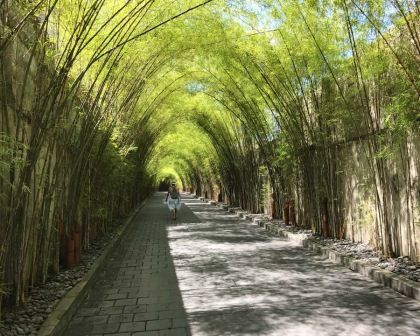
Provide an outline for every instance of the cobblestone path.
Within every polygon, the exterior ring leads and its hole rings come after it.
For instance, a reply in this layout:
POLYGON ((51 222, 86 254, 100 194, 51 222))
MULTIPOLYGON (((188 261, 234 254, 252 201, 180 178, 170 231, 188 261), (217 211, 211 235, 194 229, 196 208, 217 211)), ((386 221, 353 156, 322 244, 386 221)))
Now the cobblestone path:
POLYGON ((420 336, 420 304, 416 301, 406 298, 340 266, 331 263, 289 241, 273 236, 262 229, 210 205, 186 197, 177 221, 172 221, 166 208, 162 203, 163 193, 151 198, 136 218, 106 264, 103 272, 66 331, 65 336, 106 335, 146 335, 155 336, 176 335, 211 336, 234 335, 312 336, 323 335, 340 336, 345 335, 420 336))

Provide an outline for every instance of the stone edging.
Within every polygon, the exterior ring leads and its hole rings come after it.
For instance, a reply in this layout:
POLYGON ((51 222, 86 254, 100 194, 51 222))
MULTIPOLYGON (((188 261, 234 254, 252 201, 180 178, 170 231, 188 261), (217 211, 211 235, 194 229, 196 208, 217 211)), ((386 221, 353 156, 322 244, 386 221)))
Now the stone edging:
POLYGON ((268 231, 277 235, 296 242, 300 245, 325 257, 337 264, 344 266, 369 278, 406 296, 414 299, 420 302, 420 283, 411 280, 398 275, 390 271, 382 269, 365 261, 356 259, 322 245, 310 239, 302 234, 298 234, 288 231, 276 224, 268 222, 270 220, 263 217, 265 215, 249 214, 239 208, 231 207, 225 204, 220 204, 220 208, 229 212, 237 214, 240 217, 252 222, 257 225, 264 228, 268 231))
POLYGON ((367 261, 356 259, 322 245, 301 235, 292 233, 274 224, 267 224, 269 223, 263 225, 266 230, 287 238, 297 242, 302 246, 319 254, 327 258, 333 262, 344 266, 369 278, 406 296, 420 301, 420 284, 411 280, 398 275, 390 271, 382 269, 367 262, 367 261))
POLYGON ((103 265, 103 261, 107 258, 113 248, 119 241, 126 230, 141 208, 144 204, 144 202, 134 210, 125 223, 118 231, 115 237, 105 249, 101 256, 98 257, 92 265, 90 269, 85 275, 82 280, 71 289, 59 302, 42 325, 37 334, 37 336, 57 336, 62 334, 68 325, 75 312, 76 312, 83 300, 87 292, 93 284, 95 276, 101 269, 103 265))

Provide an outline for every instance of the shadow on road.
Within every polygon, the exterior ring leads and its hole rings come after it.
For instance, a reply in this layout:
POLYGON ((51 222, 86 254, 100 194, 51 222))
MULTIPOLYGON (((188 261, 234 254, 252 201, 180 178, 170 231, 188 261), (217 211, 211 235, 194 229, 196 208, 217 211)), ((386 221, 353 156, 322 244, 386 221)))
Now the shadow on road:
POLYGON ((194 221, 168 227, 169 242, 184 303, 193 335, 334 335, 420 335, 419 304, 413 300, 406 298, 340 266, 335 265, 287 240, 275 236, 216 207, 197 202, 188 206, 201 221, 194 221))

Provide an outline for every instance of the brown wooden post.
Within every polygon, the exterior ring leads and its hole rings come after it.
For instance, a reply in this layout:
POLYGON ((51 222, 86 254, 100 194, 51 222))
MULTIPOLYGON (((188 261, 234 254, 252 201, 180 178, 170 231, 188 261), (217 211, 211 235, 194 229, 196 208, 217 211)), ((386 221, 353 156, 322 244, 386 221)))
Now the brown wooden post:
POLYGON ((296 226, 297 223, 296 222, 295 204, 294 200, 291 200, 289 203, 289 209, 290 223, 292 226, 296 226))
POLYGON ((322 206, 322 232, 324 237, 328 237, 329 235, 329 225, 328 206, 328 200, 326 197, 323 199, 322 206))
POLYGON ((286 201, 284 204, 283 208, 284 216, 284 221, 285 225, 289 226, 289 221, 290 217, 289 216, 289 201, 286 201))
POLYGON ((274 199, 272 199, 271 206, 271 215, 273 219, 277 219, 278 215, 277 217, 277 211, 276 204, 274 199))

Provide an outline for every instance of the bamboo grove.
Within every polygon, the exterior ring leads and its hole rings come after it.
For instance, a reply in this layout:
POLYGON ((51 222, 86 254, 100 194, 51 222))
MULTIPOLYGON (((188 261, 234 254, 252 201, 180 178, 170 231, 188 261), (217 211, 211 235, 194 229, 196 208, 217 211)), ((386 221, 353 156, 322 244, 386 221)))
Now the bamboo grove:
POLYGON ((115 221, 125 216, 155 189, 174 179, 186 190, 257 213, 264 212, 289 224, 310 229, 327 237, 367 242, 387 256, 407 255, 414 260, 420 260, 420 104, 420 7, 415 0, 236 1, 90 0, 2 0, 0 4, 1 26, 0 55, 1 76, 0 169, 0 286, 3 306, 10 307, 24 302, 29 290, 63 268, 77 265, 81 254, 98 235, 110 230, 115 221))

